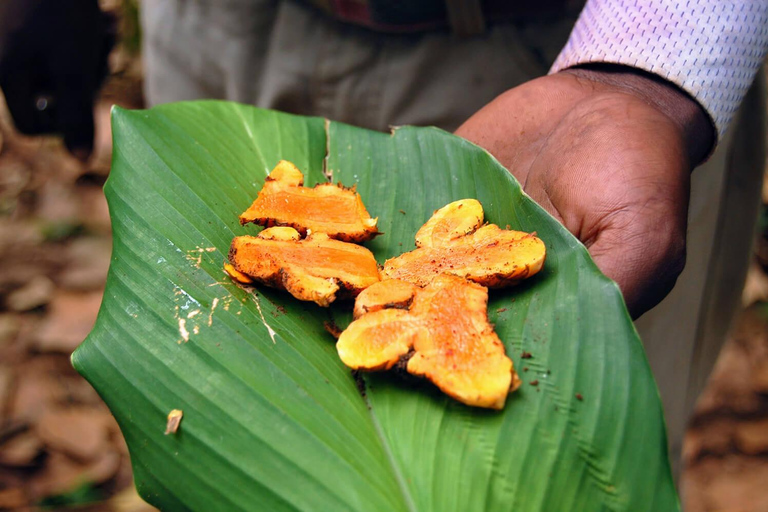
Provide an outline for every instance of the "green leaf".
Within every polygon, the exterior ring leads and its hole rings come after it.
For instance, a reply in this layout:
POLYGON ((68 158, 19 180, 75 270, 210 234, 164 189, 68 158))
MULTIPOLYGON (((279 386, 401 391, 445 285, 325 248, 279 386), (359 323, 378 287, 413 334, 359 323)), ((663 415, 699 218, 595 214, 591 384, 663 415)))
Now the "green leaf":
POLYGON ((659 397, 645 355, 616 285, 599 272, 580 243, 521 191, 515 179, 484 150, 438 129, 404 127, 390 135, 223 102, 197 102, 161 106, 148 111, 113 111, 114 162, 106 189, 114 230, 114 251, 105 296, 94 330, 73 356, 73 365, 91 382, 111 408, 128 442, 140 494, 162 509, 356 511, 667 511, 680 509, 667 458, 665 430, 659 397), (412 248, 414 233, 436 208, 456 199, 474 197, 483 202, 489 222, 538 233, 549 249, 544 271, 516 289, 492 292, 489 313, 524 383, 501 413, 469 408, 442 395, 431 385, 403 381, 387 373, 365 376, 359 383, 337 358, 333 338, 323 330, 326 320, 345 324, 350 316, 340 305, 326 310, 263 287, 251 293, 233 284, 221 271, 232 237, 256 231, 239 225, 237 216, 249 205, 277 160, 289 159, 305 172, 308 185, 324 180, 325 169, 340 183, 356 186, 384 234, 368 244, 380 261, 412 248), (167 414, 174 408, 185 413, 177 434, 164 435, 167 414))

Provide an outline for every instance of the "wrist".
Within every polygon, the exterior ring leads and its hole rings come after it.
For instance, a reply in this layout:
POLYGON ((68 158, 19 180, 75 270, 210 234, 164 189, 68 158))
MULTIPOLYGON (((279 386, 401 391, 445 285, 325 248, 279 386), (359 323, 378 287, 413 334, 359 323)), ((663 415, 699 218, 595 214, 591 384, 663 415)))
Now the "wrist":
POLYGON ((711 119, 698 102, 677 86, 655 75, 627 66, 604 64, 591 64, 564 70, 559 73, 572 75, 581 80, 589 81, 591 85, 601 90, 606 89, 632 95, 662 113, 678 127, 692 167, 702 162, 710 153, 715 142, 715 130, 711 119))

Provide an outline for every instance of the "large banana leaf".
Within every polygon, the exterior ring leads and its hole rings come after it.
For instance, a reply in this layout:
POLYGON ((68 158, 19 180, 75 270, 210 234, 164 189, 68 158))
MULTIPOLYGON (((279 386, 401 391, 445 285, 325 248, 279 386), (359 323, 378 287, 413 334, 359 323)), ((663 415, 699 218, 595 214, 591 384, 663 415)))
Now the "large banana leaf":
POLYGON ((113 111, 114 162, 106 189, 114 230, 114 250, 105 296, 94 330, 73 356, 73 364, 98 390, 119 422, 130 449, 139 493, 162 509, 362 511, 667 511, 680 509, 667 458, 665 429, 658 393, 641 346, 617 287, 599 272, 580 243, 522 192, 517 183, 486 151, 438 129, 405 127, 385 135, 315 118, 303 118, 222 102, 199 102, 163 106, 147 111, 113 111), (328 311, 267 288, 250 292, 234 285, 221 272, 232 236, 257 231, 238 224, 237 215, 248 206, 277 160, 289 159, 308 174, 308 184, 331 179, 356 187, 385 234, 368 244, 380 261, 413 247, 413 235, 433 210, 453 200, 474 196, 484 204, 490 222, 538 233, 550 250, 544 272, 516 289, 491 293, 490 317, 525 383, 501 413, 469 408, 441 395, 434 387, 386 375, 354 376, 339 360, 323 322, 346 323, 350 317, 341 305, 328 311), (164 435, 167 413, 173 409, 183 409, 182 425, 176 435, 164 435))

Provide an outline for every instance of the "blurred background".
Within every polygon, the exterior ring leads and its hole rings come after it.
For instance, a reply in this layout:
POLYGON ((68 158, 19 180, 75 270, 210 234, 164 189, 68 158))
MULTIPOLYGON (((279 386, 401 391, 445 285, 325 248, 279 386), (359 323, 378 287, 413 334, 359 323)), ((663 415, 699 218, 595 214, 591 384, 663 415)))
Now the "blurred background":
MULTIPOLYGON (((100 397, 72 368, 68 357, 89 332, 98 313, 110 260, 111 238, 109 215, 102 188, 109 174, 111 157, 110 108, 115 104, 130 108, 143 108, 138 0, 100 0, 104 18, 98 46, 104 53, 105 68, 93 71, 93 86, 97 93, 93 129, 86 123, 69 123, 65 138, 48 135, 21 135, 18 124, 26 123, 24 132, 49 131, 47 115, 55 105, 55 99, 42 96, 35 101, 40 118, 13 121, 4 98, 0 94, 0 510, 35 510, 152 511, 135 493, 127 448, 116 424, 100 397)), ((681 491, 688 511, 768 511, 768 267, 768 187, 764 187, 762 212, 755 238, 753 259, 743 294, 743 310, 737 318, 705 392, 701 396, 686 437, 681 491)), ((7 82, 2 85, 6 96, 25 90, 7 82)))

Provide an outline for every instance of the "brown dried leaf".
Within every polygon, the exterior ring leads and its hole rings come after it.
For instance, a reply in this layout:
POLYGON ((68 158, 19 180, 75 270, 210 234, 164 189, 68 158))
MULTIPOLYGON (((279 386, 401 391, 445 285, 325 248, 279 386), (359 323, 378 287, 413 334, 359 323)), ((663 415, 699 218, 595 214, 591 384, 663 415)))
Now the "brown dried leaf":
POLYGON ((30 280, 22 287, 9 294, 6 299, 6 303, 9 309, 13 311, 21 312, 30 310, 46 304, 50 301, 55 288, 53 282, 44 275, 38 275, 30 280))
POLYGON ((88 462, 97 458, 108 447, 109 427, 109 414, 105 411, 90 408, 76 407, 62 408, 57 406, 46 411, 38 420, 35 431, 43 443, 51 449, 60 451, 82 462, 88 462))
POLYGON ((27 431, 14 436, 0 446, 0 464, 13 467, 26 467, 31 466, 42 452, 43 445, 38 436, 31 432, 27 431))
POLYGON ((36 337, 36 347, 43 352, 56 352, 71 353, 88 334, 94 325, 103 294, 101 291, 82 293, 75 293, 59 291, 54 297, 50 305, 50 313, 36 337))

